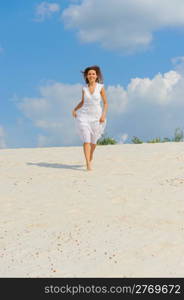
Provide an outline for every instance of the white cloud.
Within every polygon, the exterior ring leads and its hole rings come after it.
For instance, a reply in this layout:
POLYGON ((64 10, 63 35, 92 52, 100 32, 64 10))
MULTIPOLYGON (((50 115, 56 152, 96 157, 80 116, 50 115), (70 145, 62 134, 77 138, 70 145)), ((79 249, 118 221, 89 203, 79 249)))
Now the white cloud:
POLYGON ((55 145, 72 145, 73 141, 78 141, 74 131, 74 120, 72 116, 72 109, 80 102, 81 98, 81 92, 82 88, 80 84, 76 84, 72 85, 55 82, 54 83, 45 85, 40 87, 40 93, 41 97, 37 98, 30 98, 26 97, 20 100, 17 105, 24 115, 32 121, 35 127, 39 128, 48 135, 40 134, 38 137, 38 145, 46 146, 55 145))
POLYGON ((127 110, 126 109, 128 102, 128 96, 127 92, 122 86, 118 85, 116 86, 108 86, 107 89, 107 95, 109 100, 110 108, 111 113, 114 114, 118 115, 123 113, 127 110))
POLYGON ((36 6, 36 10, 35 13, 36 17, 35 21, 41 22, 45 20, 46 18, 50 18, 53 14, 60 11, 60 7, 59 4, 56 3, 42 2, 36 6))
POLYGON ((184 0, 178 0, 173 1, 169 0, 122 0, 84 0, 77 4, 72 4, 62 12, 61 17, 66 27, 67 28, 76 29, 79 39, 83 42, 88 43, 97 42, 106 49, 115 50, 125 53, 132 53, 141 50, 147 50, 153 39, 154 32, 170 27, 175 28, 184 27, 184 0))
POLYGON ((107 86, 107 94, 110 108, 109 109, 112 115, 117 117, 124 114, 132 108, 138 105, 151 104, 161 106, 165 106, 171 103, 175 102, 175 104, 179 103, 183 99, 175 96, 180 92, 181 93, 184 86, 184 78, 181 74, 174 70, 169 71, 169 72, 162 74, 161 73, 157 74, 152 78, 132 78, 126 89, 122 86, 119 85, 115 86, 107 86))
POLYGON ((61 129, 63 126, 64 125, 60 122, 51 122, 50 120, 50 122, 43 120, 39 120, 35 122, 35 125, 40 128, 45 129, 51 129, 49 128, 57 129, 61 129))
POLYGON ((3 149, 1 148, 6 148, 7 147, 5 139, 5 134, 6 136, 4 128, 1 126, 0 127, 0 148, 3 149))
POLYGON ((157 74, 153 79, 145 78, 133 78, 128 86, 127 91, 129 100, 135 101, 134 100, 142 102, 146 101, 147 102, 151 102, 160 105, 165 105, 169 103, 170 102, 174 101, 175 93, 176 93, 179 86, 180 80, 182 80, 182 76, 178 73, 177 72, 172 70, 164 74, 157 74))
POLYGON ((174 66, 176 71, 184 76, 184 56, 178 56, 180 57, 175 57, 171 60, 174 66))

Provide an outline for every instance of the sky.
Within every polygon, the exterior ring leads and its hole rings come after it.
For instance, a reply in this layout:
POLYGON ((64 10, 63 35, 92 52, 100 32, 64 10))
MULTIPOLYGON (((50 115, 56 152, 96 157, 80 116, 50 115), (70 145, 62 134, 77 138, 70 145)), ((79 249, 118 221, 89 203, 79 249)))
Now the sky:
POLYGON ((145 142, 156 137, 165 138, 173 138, 176 128, 184 129, 184 13, 184 0, 171 0, 77 0, 33 1, 15 0, 13 1, 0 1, 0 148, 54 147, 61 146, 78 146, 83 144, 76 132, 72 110, 81 100, 81 93, 82 87, 85 83, 81 73, 87 66, 99 65, 102 71, 108 103, 107 122, 105 135, 114 139, 119 143, 131 143, 134 136, 138 137, 145 142))

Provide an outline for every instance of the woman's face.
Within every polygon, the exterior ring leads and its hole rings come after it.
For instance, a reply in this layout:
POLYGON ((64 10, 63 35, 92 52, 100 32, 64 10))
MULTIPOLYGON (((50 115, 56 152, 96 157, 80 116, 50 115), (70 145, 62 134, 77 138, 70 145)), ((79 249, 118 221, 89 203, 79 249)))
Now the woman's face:
POLYGON ((94 70, 89 70, 87 74, 87 78, 90 84, 91 83, 96 82, 97 76, 96 71, 94 70))

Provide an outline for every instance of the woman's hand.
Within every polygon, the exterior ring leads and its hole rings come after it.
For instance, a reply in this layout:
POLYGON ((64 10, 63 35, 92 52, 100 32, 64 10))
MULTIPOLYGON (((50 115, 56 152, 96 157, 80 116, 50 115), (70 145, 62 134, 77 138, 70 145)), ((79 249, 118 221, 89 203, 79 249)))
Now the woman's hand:
POLYGON ((101 123, 105 122, 105 117, 106 116, 102 115, 99 121, 101 123))
POLYGON ((76 119, 77 115, 77 114, 75 110, 72 110, 72 114, 74 118, 75 117, 76 119))

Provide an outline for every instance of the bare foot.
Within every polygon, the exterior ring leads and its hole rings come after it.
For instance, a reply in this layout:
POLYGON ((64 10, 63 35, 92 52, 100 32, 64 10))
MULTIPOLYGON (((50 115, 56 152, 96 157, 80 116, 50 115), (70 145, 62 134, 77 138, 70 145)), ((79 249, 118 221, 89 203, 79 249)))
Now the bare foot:
POLYGON ((90 161, 88 164, 87 162, 87 171, 91 171, 92 169, 90 161))

